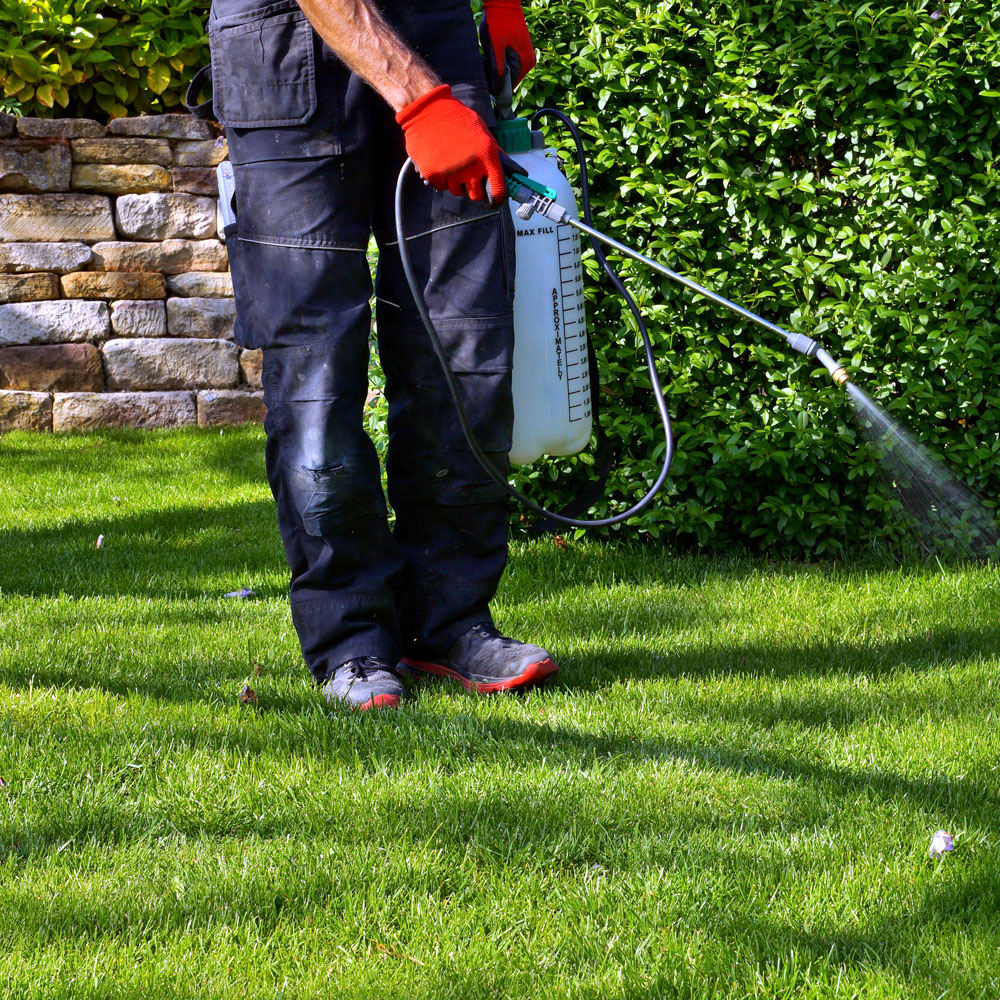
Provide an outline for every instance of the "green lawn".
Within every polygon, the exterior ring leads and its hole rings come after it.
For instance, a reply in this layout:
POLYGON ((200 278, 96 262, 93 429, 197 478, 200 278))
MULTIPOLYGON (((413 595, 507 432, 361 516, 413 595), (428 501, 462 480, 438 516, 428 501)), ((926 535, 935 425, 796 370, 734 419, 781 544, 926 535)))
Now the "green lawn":
POLYGON ((403 712, 361 716, 326 707, 306 680, 284 599, 285 569, 263 474, 261 431, 0 437, 0 995, 13 998, 168 997, 630 998, 635 997, 997 997, 1000 992, 1000 742, 997 738, 1000 576, 994 567, 957 571, 670 558, 659 545, 533 544, 517 548, 497 608, 503 627, 549 646, 564 666, 554 686, 520 699, 478 699, 442 682, 426 683, 403 712), (955 834, 956 852, 930 863, 927 848, 938 827, 955 834), (221 597, 244 584, 257 592, 253 602, 221 597), (258 692, 257 706, 239 703, 245 683, 258 692))

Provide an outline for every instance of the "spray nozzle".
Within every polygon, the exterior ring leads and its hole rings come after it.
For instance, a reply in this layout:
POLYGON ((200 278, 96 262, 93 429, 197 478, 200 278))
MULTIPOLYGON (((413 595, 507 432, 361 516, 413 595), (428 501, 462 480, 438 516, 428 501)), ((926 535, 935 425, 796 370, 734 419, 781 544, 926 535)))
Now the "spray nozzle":
POLYGON ((835 383, 839 386, 843 386, 850 381, 849 375, 845 368, 832 358, 825 349, 818 346, 814 353, 817 360, 827 369, 835 383))
POLYGON ((849 376, 845 368, 833 359, 831 355, 814 340, 803 334, 782 331, 790 347, 808 357, 815 357, 829 372, 836 385, 842 386, 849 381, 849 376))

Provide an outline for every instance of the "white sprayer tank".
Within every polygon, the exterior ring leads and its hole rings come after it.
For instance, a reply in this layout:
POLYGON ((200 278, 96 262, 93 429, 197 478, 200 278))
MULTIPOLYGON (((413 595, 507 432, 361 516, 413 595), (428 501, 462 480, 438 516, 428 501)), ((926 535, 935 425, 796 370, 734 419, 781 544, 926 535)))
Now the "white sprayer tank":
MULTIPOLYGON (((516 270, 514 312, 515 340, 513 362, 514 429, 510 461, 515 464, 530 464, 542 455, 563 456, 578 453, 590 443, 592 427, 591 388, 579 234, 571 225, 557 225, 537 214, 526 222, 516 216, 517 202, 509 201, 516 232, 516 270)), ((555 190, 557 203, 576 215, 576 199, 553 150, 532 147, 532 134, 526 119, 500 122, 497 138, 505 151, 525 169, 525 173, 533 180, 555 190)), ((536 146, 541 144, 539 133, 534 133, 536 146)))

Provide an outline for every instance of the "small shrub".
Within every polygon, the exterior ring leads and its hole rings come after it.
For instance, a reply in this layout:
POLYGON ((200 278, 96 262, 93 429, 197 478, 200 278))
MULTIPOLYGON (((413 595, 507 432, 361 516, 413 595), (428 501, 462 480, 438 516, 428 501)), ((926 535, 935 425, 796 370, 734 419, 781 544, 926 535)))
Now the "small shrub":
POLYGON ((0 0, 0 94, 17 113, 47 117, 112 117, 180 109, 190 76, 208 60, 208 41, 203 27, 210 0, 124 0, 113 5, 97 0, 0 0))

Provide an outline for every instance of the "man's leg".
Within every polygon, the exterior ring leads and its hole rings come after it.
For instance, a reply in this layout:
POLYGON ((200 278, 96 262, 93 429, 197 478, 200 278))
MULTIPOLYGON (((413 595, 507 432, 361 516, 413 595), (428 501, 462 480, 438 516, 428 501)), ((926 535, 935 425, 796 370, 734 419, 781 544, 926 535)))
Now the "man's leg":
MULTIPOLYGON (((490 621, 489 603, 496 591, 507 560, 507 506, 503 491, 477 463, 462 434, 453 402, 423 325, 405 304, 408 291, 399 274, 398 254, 392 245, 384 245, 381 258, 378 309, 379 342, 389 404, 389 447, 387 463, 390 500, 396 515, 395 536, 406 561, 400 608, 402 637, 428 649, 447 650, 454 640, 478 622, 490 621)), ((476 436, 499 471, 507 471, 512 421, 510 374, 512 318, 502 313, 507 296, 502 266, 499 275, 481 269, 497 259, 501 237, 496 216, 458 224, 414 241, 409 247, 425 289, 433 271, 442 296, 432 315, 452 362, 476 436), (449 286, 461 283, 469 290, 477 285, 476 304, 488 311, 478 316, 462 312, 473 305, 449 294, 449 286)), ((416 184, 410 190, 421 195, 423 186, 416 184)))
MULTIPOLYGON (((439 674, 460 680, 466 688, 482 693, 506 691, 539 683, 558 669, 550 654, 540 647, 501 636, 492 625, 489 607, 505 566, 507 552, 505 491, 478 463, 464 439, 446 383, 421 322, 406 305, 411 295, 400 274, 398 244, 384 239, 379 276, 379 335, 389 403, 389 491, 397 515, 395 537, 407 561, 400 611, 405 667, 416 672, 439 674)), ((504 205, 499 216, 488 213, 444 221, 431 215, 431 227, 407 242, 426 301, 455 373, 475 435, 497 469, 507 472, 512 422, 510 363, 512 347, 509 211, 504 205)), ((423 185, 413 184, 419 207, 423 185)))
MULTIPOLYGON (((479 465, 466 444, 443 376, 402 274, 392 212, 394 182, 405 157, 402 136, 388 108, 374 110, 373 129, 378 141, 376 159, 375 230, 381 250, 377 292, 377 315, 381 361, 387 378, 390 441, 387 465, 390 501, 396 514, 395 536, 406 562, 401 595, 401 627, 405 646, 444 652, 474 624, 490 621, 489 605, 505 568, 507 555, 507 512, 504 492, 479 465)), ((498 469, 507 471, 513 416, 511 396, 513 232, 506 206, 501 211, 425 187, 413 177, 406 189, 408 247, 433 318, 452 361, 476 435, 498 469)), ((398 29, 461 98, 491 123, 492 115, 469 7, 454 5, 416 15, 413 4, 399 3, 398 29)))
POLYGON ((359 351, 356 337, 328 339, 300 347, 264 348, 268 477, 278 504, 278 518, 291 572, 290 595, 292 616, 306 661, 317 680, 323 680, 334 667, 358 657, 375 656, 394 666, 399 654, 394 585, 402 563, 388 529, 377 455, 361 424, 367 383, 367 331, 359 351))
POLYGON ((247 346, 263 347, 263 383, 267 408, 267 473, 278 507, 278 520, 291 572, 290 594, 293 619, 307 665, 319 682, 345 661, 372 656, 395 666, 400 651, 395 592, 403 561, 388 528, 376 452, 363 427, 362 415, 367 389, 371 281, 366 255, 370 223, 371 149, 365 139, 363 116, 355 115, 351 148, 329 155, 319 155, 321 143, 299 129, 259 129, 243 134, 229 130, 236 174, 239 241, 233 249, 241 336, 247 346))

